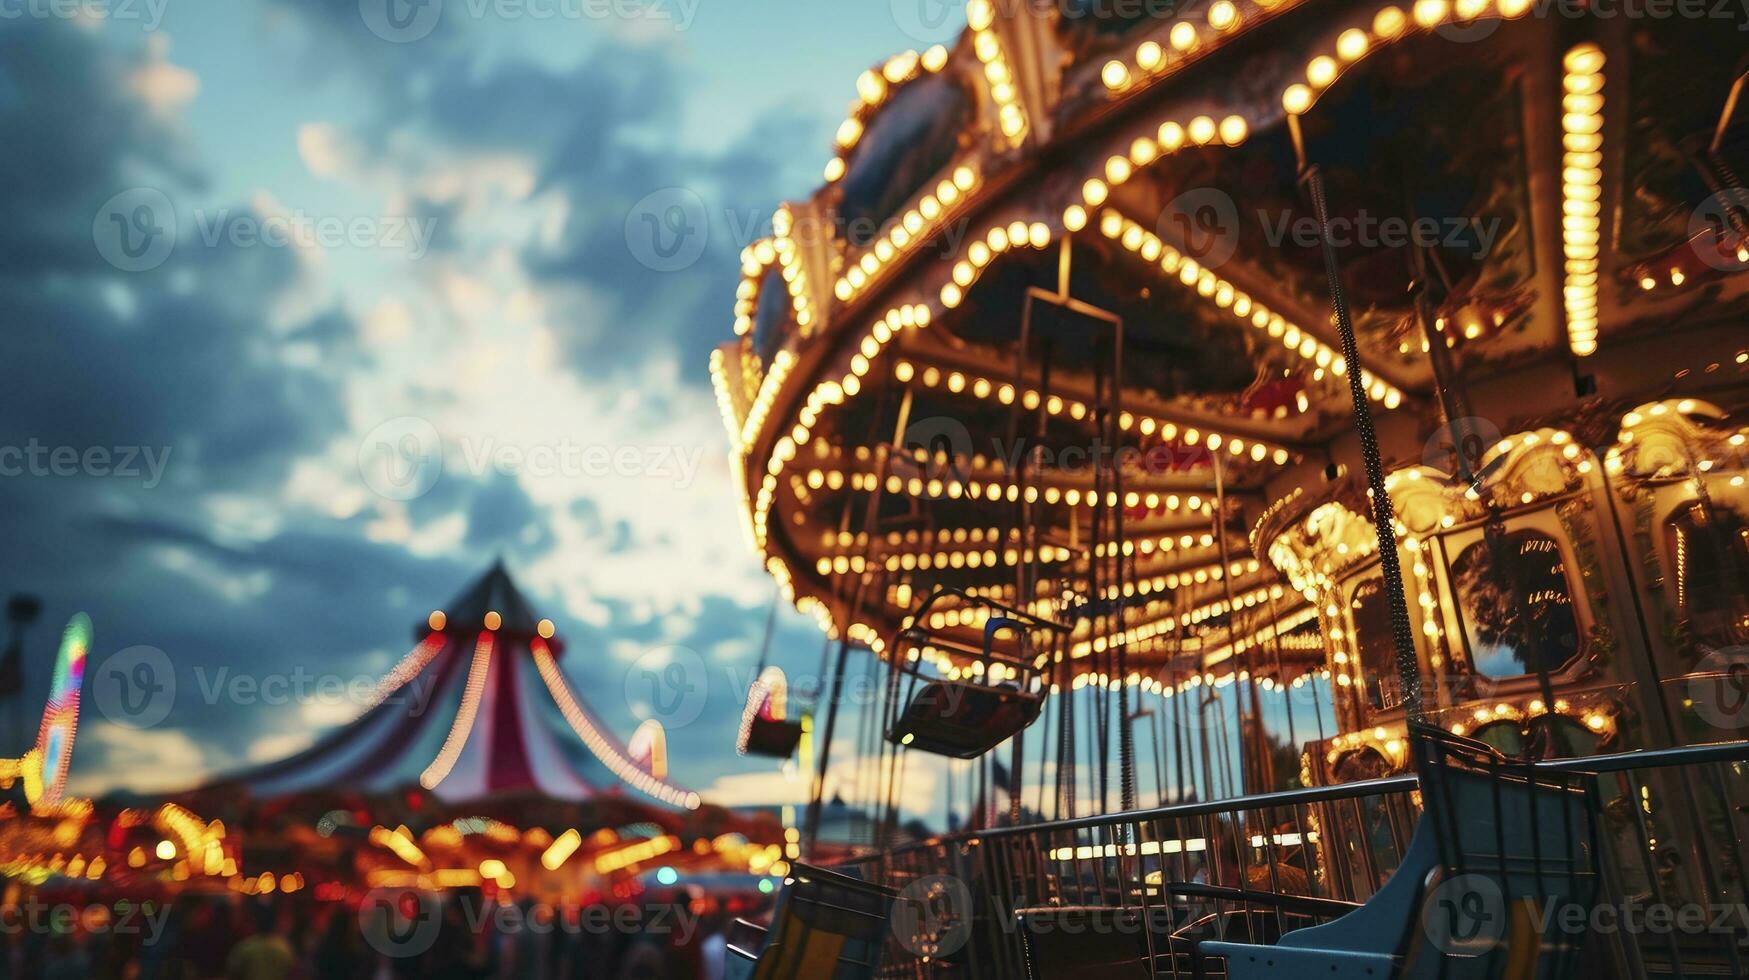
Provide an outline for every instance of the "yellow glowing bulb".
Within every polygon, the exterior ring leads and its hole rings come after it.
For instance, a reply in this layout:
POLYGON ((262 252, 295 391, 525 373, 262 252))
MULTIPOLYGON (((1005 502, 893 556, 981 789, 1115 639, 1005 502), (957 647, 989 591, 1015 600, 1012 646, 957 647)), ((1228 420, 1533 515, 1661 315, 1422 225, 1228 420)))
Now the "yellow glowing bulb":
POLYGON ((1364 55, 1368 46, 1368 38, 1366 32, 1358 29, 1350 29, 1345 31, 1338 37, 1336 46, 1338 55, 1342 60, 1350 62, 1356 61, 1364 55))

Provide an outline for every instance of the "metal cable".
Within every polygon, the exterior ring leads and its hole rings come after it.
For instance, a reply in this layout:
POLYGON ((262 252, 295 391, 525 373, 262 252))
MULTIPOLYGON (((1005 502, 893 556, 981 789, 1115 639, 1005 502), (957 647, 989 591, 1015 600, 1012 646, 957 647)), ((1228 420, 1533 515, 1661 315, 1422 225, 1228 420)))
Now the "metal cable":
POLYGON ((1396 543, 1394 509, 1384 483, 1380 450, 1368 397, 1361 379, 1361 370, 1357 344, 1338 268, 1335 247, 1329 228, 1328 210, 1321 172, 1316 166, 1307 168, 1305 177, 1320 230, 1323 256, 1332 305, 1347 370, 1356 431, 1358 435, 1379 546, 1379 556, 1385 587, 1406 717, 1418 723, 1422 718, 1422 696, 1421 679, 1396 543))

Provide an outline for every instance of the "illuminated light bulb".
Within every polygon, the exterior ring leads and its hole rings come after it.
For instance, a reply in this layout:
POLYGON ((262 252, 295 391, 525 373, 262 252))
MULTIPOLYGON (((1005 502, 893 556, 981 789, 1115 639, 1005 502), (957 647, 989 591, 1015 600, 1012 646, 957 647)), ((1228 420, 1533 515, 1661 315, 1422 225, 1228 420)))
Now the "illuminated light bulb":
POLYGON ((1087 180, 1083 186, 1083 198, 1089 205, 1098 206, 1106 201, 1108 194, 1108 188, 1104 182, 1095 178, 1087 180))
POLYGON ((859 95, 863 101, 872 105, 879 102, 885 96, 887 89, 886 81, 882 76, 868 69, 859 75, 856 84, 859 95))
POLYGON ((1174 151, 1182 145, 1185 137, 1184 129, 1176 122, 1168 122, 1161 125, 1157 134, 1158 143, 1168 152, 1174 151))
POLYGON ((1179 21, 1171 30, 1169 34, 1169 42, 1176 51, 1187 52, 1197 45, 1197 37, 1195 27, 1189 21, 1179 21))
POLYGON ((1128 85, 1130 79, 1128 70, 1121 61, 1111 60, 1104 65, 1101 75, 1102 81, 1109 90, 1118 91, 1128 85))
POLYGON ((1113 156, 1108 159, 1105 169, 1106 176, 1110 184, 1115 186, 1124 183, 1131 176, 1132 168, 1130 161, 1124 156, 1113 156))
POLYGON ((1308 63, 1307 70, 1307 80, 1315 88, 1325 88, 1335 79, 1338 67, 1336 61, 1328 56, 1318 56, 1308 63))
POLYGON ((1160 67, 1164 62, 1164 51, 1158 43, 1151 41, 1142 43, 1137 49, 1136 58, 1138 66, 1145 70, 1152 71, 1160 67))
POLYGON ((1219 136, 1223 143, 1230 146, 1236 146, 1244 141, 1248 132, 1248 125, 1244 119, 1237 115, 1231 115, 1222 120, 1219 126, 1219 136))
POLYGON ((1344 61, 1353 62, 1363 57, 1367 49, 1369 42, 1366 32, 1359 29, 1348 29, 1338 36, 1336 44, 1337 55, 1344 61))
POLYGON ((1446 0, 1417 0, 1412 9, 1412 15, 1417 25, 1426 28, 1434 28, 1444 21, 1449 11, 1449 6, 1446 0))
POLYGON ((1407 19, 1404 14, 1398 7, 1388 6, 1379 11, 1373 22, 1373 32, 1384 38, 1393 38, 1400 34, 1407 26, 1407 19))
POLYGON ((847 149, 855 145, 860 137, 862 130, 861 123, 854 119, 846 119, 840 126, 836 133, 836 142, 841 149, 847 149))
POLYGON ((1218 0, 1209 9, 1207 16, 1208 23, 1217 30, 1222 31, 1229 30, 1237 24, 1239 19, 1237 8, 1230 0, 1218 0))
POLYGON ((1574 46, 1564 57, 1563 66, 1567 72, 1577 74, 1594 74, 1602 70, 1605 62, 1604 54, 1598 45, 1589 42, 1574 46))
POLYGON ((1216 124, 1209 116, 1199 116, 1191 121, 1187 131, 1192 141, 1200 145, 1206 144, 1213 140, 1217 131, 1216 124))
POLYGON ((1291 114, 1298 115, 1303 114, 1310 108, 1313 93, 1309 87, 1303 84, 1295 84, 1288 87, 1283 93, 1283 105, 1285 110, 1291 114))
POLYGON ((1072 232, 1078 231, 1085 227, 1087 216, 1086 210, 1081 205, 1072 205, 1065 210, 1063 220, 1065 228, 1072 232))

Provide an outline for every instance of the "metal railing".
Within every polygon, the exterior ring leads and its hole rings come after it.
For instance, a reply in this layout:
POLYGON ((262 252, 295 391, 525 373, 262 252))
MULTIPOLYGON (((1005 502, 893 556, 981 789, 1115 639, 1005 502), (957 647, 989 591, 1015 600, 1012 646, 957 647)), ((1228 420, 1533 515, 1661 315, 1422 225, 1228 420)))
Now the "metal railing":
MULTIPOLYGON (((853 862, 857 873, 901 892, 881 975, 895 977, 1027 977, 1028 942, 1046 945, 1038 930, 1059 930, 1090 950, 1147 961, 1156 977, 1208 976, 1195 951, 1201 939, 1268 943, 1288 931, 1332 918, 1369 899, 1397 868, 1419 817, 1418 779, 1408 776, 987 830, 911 844, 853 862), (1024 927, 1016 914, 1033 910, 1024 927)), ((1551 771, 1595 774, 1602 839, 1599 863, 1605 885, 1596 954, 1617 977, 1748 976, 1749 912, 1744 842, 1749 820, 1749 741, 1539 763, 1551 771)))

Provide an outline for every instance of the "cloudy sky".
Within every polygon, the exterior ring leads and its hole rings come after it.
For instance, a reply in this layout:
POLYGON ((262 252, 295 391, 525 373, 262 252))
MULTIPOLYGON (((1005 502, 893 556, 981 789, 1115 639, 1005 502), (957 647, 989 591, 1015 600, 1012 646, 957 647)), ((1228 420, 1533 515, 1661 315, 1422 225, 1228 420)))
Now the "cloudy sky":
MULTIPOLYGON (((94 664, 139 644, 167 652, 186 691, 218 670, 378 675, 405 653, 413 626, 501 555, 540 610, 569 638, 572 682, 624 736, 647 708, 622 694, 628 666, 653 647, 688 646, 721 672, 703 716, 669 735, 678 780, 754 798, 769 766, 737 759, 729 745, 742 694, 727 683, 754 664, 772 589, 742 537, 705 363, 709 347, 729 334, 738 253, 781 201, 812 189, 862 67, 952 35, 956 4, 698 0, 20 0, 0 18, 0 309, 0 400, 0 590, 41 595, 46 613, 28 636, 26 711, 33 734, 58 627, 80 609, 95 620, 94 664), (442 445, 440 468, 408 475, 361 464, 378 447, 434 438, 442 445), (650 236, 676 192, 696 195, 710 221, 681 244, 650 236)), ((74 762, 74 789, 168 789, 297 748, 359 709, 319 700, 267 706, 183 696, 163 724, 137 733, 87 710, 74 762)), ((814 671, 821 638, 800 618, 784 617, 773 658, 801 675, 814 671)))

